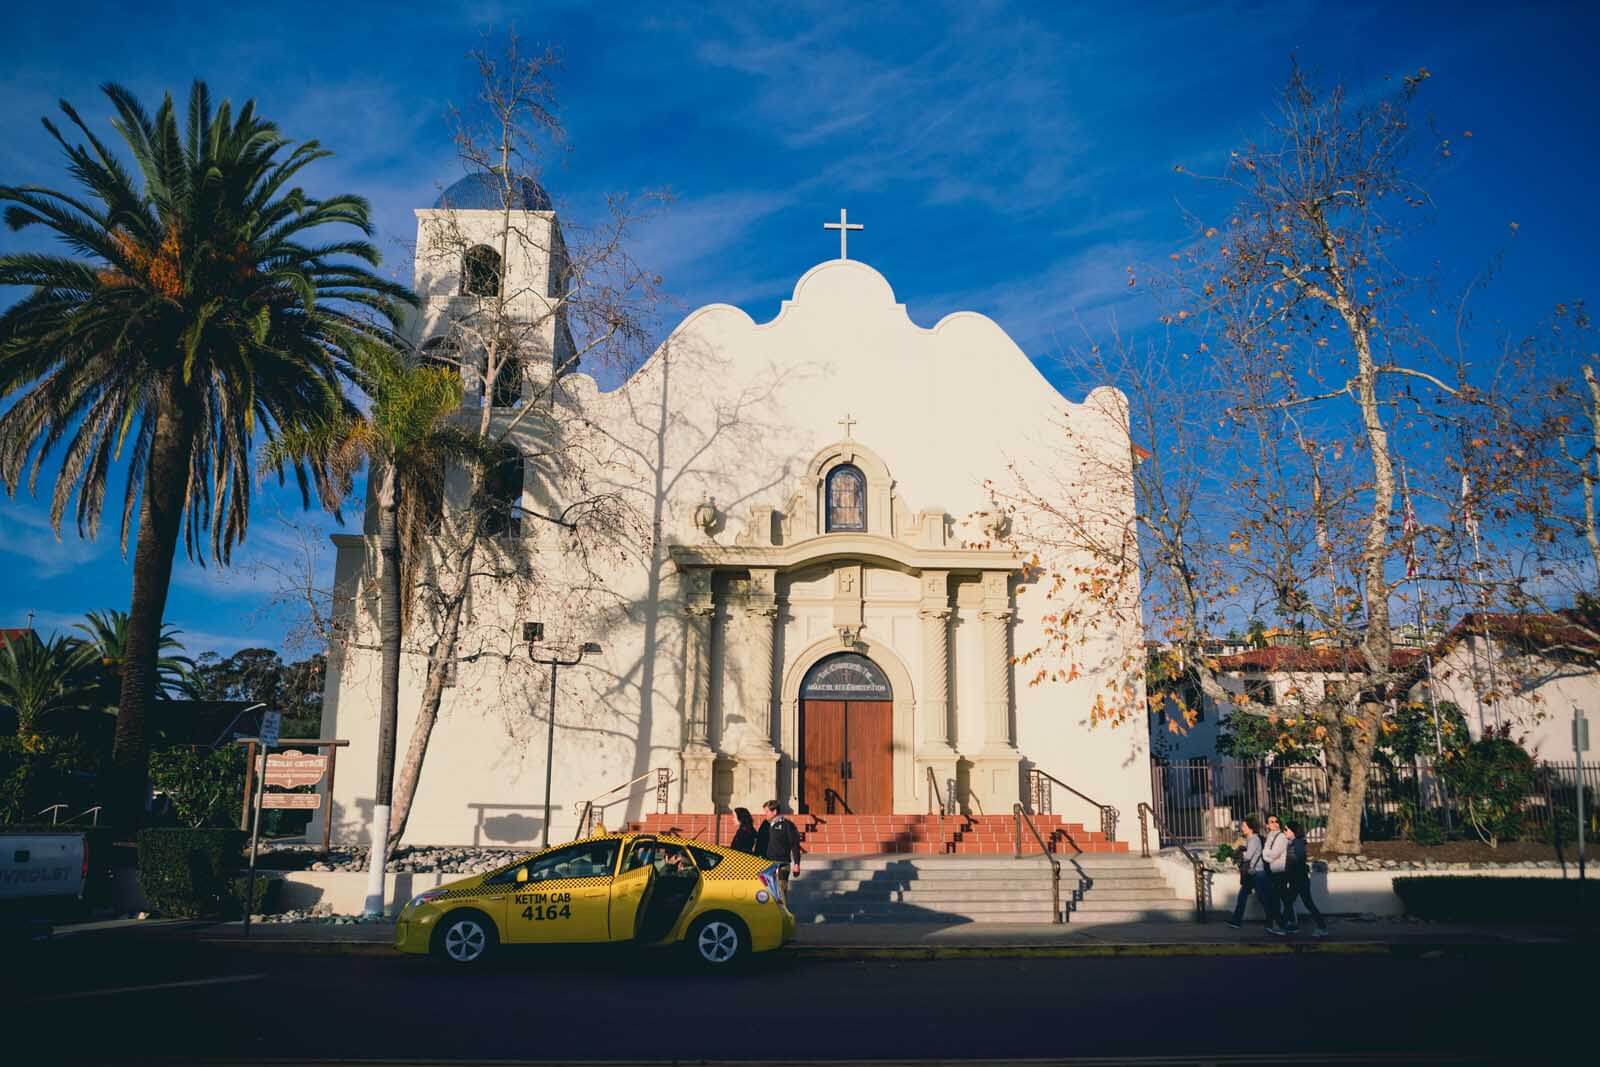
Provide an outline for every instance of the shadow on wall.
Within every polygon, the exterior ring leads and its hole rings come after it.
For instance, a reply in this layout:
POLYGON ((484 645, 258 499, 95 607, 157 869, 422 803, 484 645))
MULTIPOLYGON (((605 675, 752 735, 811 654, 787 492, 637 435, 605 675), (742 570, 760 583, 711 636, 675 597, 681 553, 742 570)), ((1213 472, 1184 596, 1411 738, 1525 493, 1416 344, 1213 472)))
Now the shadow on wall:
MULTIPOLYGON (((654 743, 658 717, 664 714, 677 719, 680 740, 685 732, 690 685, 677 685, 676 707, 658 707, 658 674, 690 678, 681 614, 681 591, 673 587, 668 542, 676 539, 674 500, 716 495, 723 522, 744 516, 747 506, 786 484, 791 475, 788 458, 774 443, 789 438, 788 428, 766 424, 767 412, 785 381, 785 374, 747 386, 728 396, 698 396, 688 392, 696 383, 729 377, 727 357, 695 341, 671 337, 617 398, 617 427, 597 427, 627 464, 628 477, 616 486, 637 503, 640 516, 647 516, 653 536, 641 561, 646 569, 644 595, 621 609, 621 616, 640 627, 642 656, 611 678, 601 698, 601 707, 637 699, 631 765, 623 780, 645 775, 662 760, 654 743), (722 454, 740 453, 752 467, 771 469, 769 479, 739 494, 718 466, 722 454), (698 403, 713 410, 709 422, 696 423, 690 414, 698 403), (688 385, 676 385, 681 375, 688 385)), ((627 795, 622 822, 642 819, 651 797, 648 789, 635 789, 627 795)), ((668 764, 677 778, 681 772, 674 752, 668 764)), ((706 723, 715 740, 722 724, 706 723)), ((709 647, 702 651, 710 659, 715 651, 709 647)))
MULTIPOLYGON (((543 804, 471 803, 466 807, 476 813, 472 842, 474 846, 489 844, 538 844, 543 828, 543 804), (542 817, 534 817, 519 812, 537 812, 542 817)), ((560 812, 562 805, 552 803, 551 812, 560 812)))

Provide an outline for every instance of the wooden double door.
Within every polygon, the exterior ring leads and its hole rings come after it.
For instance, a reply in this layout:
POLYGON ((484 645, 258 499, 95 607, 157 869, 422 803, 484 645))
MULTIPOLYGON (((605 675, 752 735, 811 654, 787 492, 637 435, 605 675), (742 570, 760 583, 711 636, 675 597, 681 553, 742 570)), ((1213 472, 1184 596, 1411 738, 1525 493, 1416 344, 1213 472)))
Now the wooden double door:
POLYGON ((799 810, 813 814, 891 814, 893 809, 893 701, 835 701, 807 699, 802 702, 799 790, 799 810))

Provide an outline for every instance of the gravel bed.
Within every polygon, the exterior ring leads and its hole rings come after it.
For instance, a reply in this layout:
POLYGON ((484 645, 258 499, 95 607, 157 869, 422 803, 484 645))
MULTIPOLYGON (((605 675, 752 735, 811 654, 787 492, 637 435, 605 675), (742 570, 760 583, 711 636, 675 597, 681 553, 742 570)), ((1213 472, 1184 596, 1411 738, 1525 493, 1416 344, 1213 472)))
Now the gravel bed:
MULTIPOLYGON (((461 846, 403 846, 387 858, 386 871, 396 873, 428 873, 473 874, 500 867, 534 850, 527 847, 506 848, 461 846)), ((274 845, 262 849, 258 865, 261 869, 283 871, 301 870, 327 872, 363 872, 368 868, 368 849, 364 846, 342 846, 333 848, 326 857, 321 856, 319 847, 308 845, 274 845)))

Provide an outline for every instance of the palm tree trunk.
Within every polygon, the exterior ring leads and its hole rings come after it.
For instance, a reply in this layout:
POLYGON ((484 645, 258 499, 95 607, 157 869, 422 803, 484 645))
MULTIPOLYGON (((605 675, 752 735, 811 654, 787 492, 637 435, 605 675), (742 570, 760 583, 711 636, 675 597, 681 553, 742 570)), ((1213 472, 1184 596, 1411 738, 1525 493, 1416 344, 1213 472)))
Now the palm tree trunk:
POLYGON ((156 405, 155 424, 142 490, 133 571, 133 584, 113 749, 111 781, 105 801, 118 826, 133 827, 141 821, 147 794, 148 764, 146 718, 157 687, 161 633, 175 555, 182 524, 193 441, 193 414, 169 381, 156 405))
MULTIPOLYGON (((456 654, 465 599, 465 585, 452 601, 430 658, 427 677, 406 757, 400 769, 397 795, 390 822, 389 849, 397 848, 404 835, 426 753, 441 705, 446 673, 456 654)), ((463 573, 470 573, 473 550, 469 548, 464 561, 463 573)))
POLYGON ((370 832, 368 888, 364 911, 369 916, 382 915, 386 903, 385 876, 393 787, 400 679, 402 594, 397 523, 398 504, 395 466, 391 462, 383 466, 378 496, 379 516, 379 578, 381 666, 378 751, 375 798, 370 832))

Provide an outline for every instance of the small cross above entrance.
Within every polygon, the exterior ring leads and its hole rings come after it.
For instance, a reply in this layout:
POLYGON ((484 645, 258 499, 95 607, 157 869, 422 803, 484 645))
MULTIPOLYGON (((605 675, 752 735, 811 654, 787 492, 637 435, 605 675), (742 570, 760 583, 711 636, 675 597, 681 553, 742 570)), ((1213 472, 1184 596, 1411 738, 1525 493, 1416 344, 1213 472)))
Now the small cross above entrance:
POLYGON ((837 422, 844 428, 847 438, 852 438, 852 429, 857 420, 854 420, 852 416, 847 413, 845 417, 837 422))
POLYGON ((824 229, 836 229, 840 231, 841 249, 839 259, 847 259, 847 237, 848 231, 855 230, 859 231, 864 229, 863 224, 851 224, 847 222, 847 213, 845 209, 841 209, 838 223, 824 223, 824 229))

